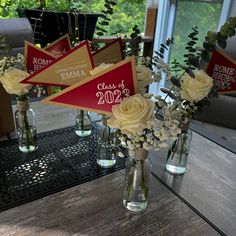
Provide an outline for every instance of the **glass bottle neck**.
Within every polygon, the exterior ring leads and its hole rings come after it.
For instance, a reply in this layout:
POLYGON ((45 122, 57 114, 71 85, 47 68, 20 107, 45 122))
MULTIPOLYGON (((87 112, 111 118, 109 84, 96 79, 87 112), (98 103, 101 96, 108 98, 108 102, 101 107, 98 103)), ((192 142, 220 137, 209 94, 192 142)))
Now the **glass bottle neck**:
POLYGON ((17 109, 18 110, 22 112, 29 110, 30 107, 29 104, 28 96, 24 95, 20 96, 18 96, 16 97, 17 101, 16 107, 17 109))

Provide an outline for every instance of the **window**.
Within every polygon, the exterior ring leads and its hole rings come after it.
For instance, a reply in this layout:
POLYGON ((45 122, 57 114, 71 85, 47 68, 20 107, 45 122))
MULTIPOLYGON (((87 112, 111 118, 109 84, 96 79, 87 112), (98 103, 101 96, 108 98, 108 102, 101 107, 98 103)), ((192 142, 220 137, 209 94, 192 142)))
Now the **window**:
MULTIPOLYGON (((199 27, 199 42, 203 42, 203 40, 208 30, 218 30, 221 26, 227 19, 231 1, 229 0, 163 0, 159 0, 158 8, 158 13, 156 29, 156 33, 154 45, 154 50, 158 50, 161 43, 165 41, 169 37, 174 37, 175 43, 172 47, 172 49, 166 52, 165 59, 166 63, 170 58, 175 58, 181 62, 183 58, 184 52, 184 48, 188 39, 187 35, 191 32, 191 28, 195 26, 199 27)), ((156 94, 160 94, 160 88, 164 86, 165 82, 163 79, 161 83, 150 86, 150 92, 156 94)))

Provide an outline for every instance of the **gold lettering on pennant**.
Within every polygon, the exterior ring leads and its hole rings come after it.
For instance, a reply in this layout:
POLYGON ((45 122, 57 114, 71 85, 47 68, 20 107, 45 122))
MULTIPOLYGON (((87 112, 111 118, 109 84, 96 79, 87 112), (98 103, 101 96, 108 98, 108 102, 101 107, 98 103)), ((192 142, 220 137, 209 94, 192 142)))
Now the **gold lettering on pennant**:
POLYGON ((34 57, 33 60, 33 71, 37 71, 52 63, 53 61, 49 59, 37 58, 34 57))
POLYGON ((75 70, 77 71, 73 71, 61 73, 61 76, 62 80, 65 80, 77 78, 81 77, 86 76, 85 72, 82 70, 75 70))

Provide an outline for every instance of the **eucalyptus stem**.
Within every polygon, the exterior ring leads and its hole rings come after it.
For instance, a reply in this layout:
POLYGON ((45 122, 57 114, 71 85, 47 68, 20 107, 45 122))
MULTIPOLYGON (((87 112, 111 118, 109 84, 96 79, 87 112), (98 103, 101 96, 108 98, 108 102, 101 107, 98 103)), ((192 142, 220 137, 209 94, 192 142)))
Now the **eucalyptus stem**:
POLYGON ((126 198, 125 206, 127 206, 127 204, 128 204, 131 191, 132 183, 133 185, 134 175, 134 171, 130 177, 128 174, 127 189, 126 196, 125 200, 126 198))
MULTIPOLYGON (((165 96, 163 100, 163 101, 167 101, 166 100, 169 95, 169 93, 173 92, 172 91, 176 86, 177 85, 172 85, 172 86, 169 91, 165 96)), ((179 81, 185 73, 185 70, 180 76, 178 79, 179 81)), ((156 112, 156 114, 159 112, 160 108, 159 106, 156 112)))
MULTIPOLYGON (((23 112, 23 117, 25 129, 26 135, 26 146, 29 151, 30 148, 30 140, 32 140, 32 137, 28 121, 27 112, 28 111, 23 111, 22 114, 23 112)), ((22 132, 23 134, 24 137, 24 132, 22 132)))
POLYGON ((146 185, 146 181, 144 169, 144 161, 146 160, 140 160, 141 168, 141 173, 142 177, 141 175, 142 180, 142 184, 144 189, 145 195, 145 199, 147 199, 148 191, 148 187, 146 185))
MULTIPOLYGON (((178 140, 175 140, 171 148, 171 156, 170 154, 171 158, 170 156, 171 160, 174 158, 174 155, 177 149, 181 136, 181 134, 180 134, 177 139, 178 140), (173 147, 174 145, 174 149, 173 147)), ((168 156, 167 161, 169 158, 168 156)))
POLYGON ((80 118, 81 130, 84 131, 84 110, 80 110, 80 118))

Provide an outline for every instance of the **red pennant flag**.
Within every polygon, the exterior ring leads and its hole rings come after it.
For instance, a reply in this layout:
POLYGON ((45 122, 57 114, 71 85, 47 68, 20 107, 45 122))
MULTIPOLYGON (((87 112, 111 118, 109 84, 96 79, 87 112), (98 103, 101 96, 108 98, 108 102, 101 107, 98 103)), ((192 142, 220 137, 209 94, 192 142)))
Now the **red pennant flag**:
POLYGON ((231 81, 230 87, 227 88, 223 90, 219 90, 218 92, 225 93, 234 93, 236 90, 236 61, 224 53, 220 51, 214 51, 212 55, 211 59, 207 67, 206 72, 208 75, 212 77, 215 81, 215 83, 222 83, 228 78, 230 78, 232 82, 231 81))
POLYGON ((66 34, 55 41, 46 46, 44 49, 45 50, 49 52, 54 56, 57 58, 63 55, 67 52, 72 48, 70 41, 69 36, 70 35, 66 34))
POLYGON ((102 63, 117 63, 123 60, 124 58, 123 52, 123 48, 121 38, 117 38, 110 43, 103 47, 93 54, 93 57, 95 65, 96 66, 100 65, 102 63))
POLYGON ((61 105, 63 106, 77 108, 85 110, 93 111, 106 114, 112 114, 112 106, 121 102, 123 98, 128 97, 135 94, 136 90, 136 80, 135 61, 133 57, 131 57, 91 77, 83 81, 77 83, 67 88, 62 91, 43 100, 44 103, 49 104, 61 105))
POLYGON ((25 42, 25 59, 27 71, 31 74, 36 72, 36 71, 40 70, 45 67, 51 64, 55 59, 55 57, 48 52, 44 50, 39 48, 32 44, 28 42, 25 42))
POLYGON ((39 84, 44 85, 61 86, 66 87, 71 85, 90 76, 89 71, 91 71, 94 66, 92 57, 88 42, 89 41, 84 41, 76 47, 72 49, 68 52, 62 56, 56 59, 49 65, 38 71, 32 75, 20 82, 24 83, 39 84))

